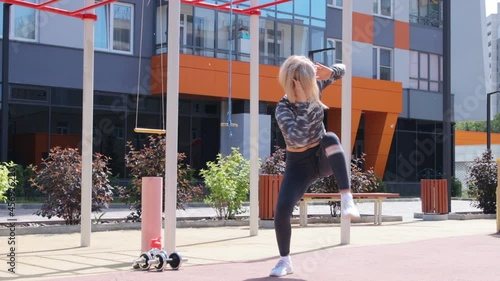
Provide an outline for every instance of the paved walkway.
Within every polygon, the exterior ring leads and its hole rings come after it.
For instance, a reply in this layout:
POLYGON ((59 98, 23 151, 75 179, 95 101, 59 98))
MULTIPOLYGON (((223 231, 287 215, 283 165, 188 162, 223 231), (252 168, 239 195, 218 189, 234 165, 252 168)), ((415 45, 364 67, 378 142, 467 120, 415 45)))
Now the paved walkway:
MULTIPOLYGON (((176 250, 189 260, 178 271, 150 272, 133 271, 130 263, 140 255, 140 230, 125 230, 92 233, 91 247, 80 247, 80 234, 24 235, 15 236, 15 274, 9 273, 9 237, 0 237, 0 280, 70 280, 75 281, 98 280, 208 280, 212 281, 295 280, 438 280, 450 281, 500 280, 500 250, 500 236, 494 234, 496 229, 495 220, 474 220, 458 221, 454 220, 434 222, 413 219, 411 213, 421 202, 386 202, 384 206, 384 214, 394 215, 398 211, 404 213, 402 222, 384 223, 381 227, 370 224, 354 224, 351 228, 351 244, 340 246, 340 225, 313 225, 302 228, 294 225, 292 240, 292 254, 295 270, 294 274, 279 279, 266 277, 275 263, 278 255, 273 229, 260 229, 257 236, 249 236, 249 227, 178 228, 176 234, 176 250)), ((458 211, 460 205, 465 212, 469 207, 468 201, 453 201, 452 209, 458 211)), ((201 209, 189 208, 185 213, 202 212, 201 209)), ((121 211, 111 209, 110 215, 121 211)), ((366 211, 371 210, 369 204, 366 211)), ((326 206, 311 206, 321 208, 326 206)))

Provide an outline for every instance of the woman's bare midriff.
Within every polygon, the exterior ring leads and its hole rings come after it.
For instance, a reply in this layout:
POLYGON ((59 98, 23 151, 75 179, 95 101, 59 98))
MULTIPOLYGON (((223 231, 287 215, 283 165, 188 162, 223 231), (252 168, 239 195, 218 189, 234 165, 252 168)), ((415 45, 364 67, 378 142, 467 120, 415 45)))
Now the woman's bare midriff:
POLYGON ((294 152, 302 152, 314 147, 318 146, 321 143, 318 141, 313 143, 312 143, 306 146, 298 148, 286 147, 287 151, 294 152))

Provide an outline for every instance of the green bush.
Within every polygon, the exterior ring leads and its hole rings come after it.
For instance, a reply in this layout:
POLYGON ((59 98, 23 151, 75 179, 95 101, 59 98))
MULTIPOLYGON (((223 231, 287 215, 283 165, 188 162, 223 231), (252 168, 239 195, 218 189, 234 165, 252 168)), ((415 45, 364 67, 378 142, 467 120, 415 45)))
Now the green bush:
POLYGON ((462 197, 462 184, 460 180, 455 177, 452 177, 452 181, 451 194, 452 197, 462 197))
POLYGON ((12 192, 11 188, 15 188, 16 184, 18 182, 14 172, 16 166, 17 165, 12 162, 5 162, 0 164, 0 201, 5 201, 7 198, 8 192, 12 192))
POLYGON ((250 163, 241 154, 238 149, 233 147, 231 155, 223 156, 219 152, 216 162, 207 162, 207 169, 202 169, 200 173, 205 180, 205 184, 210 193, 206 198, 205 202, 213 207, 216 212, 219 219, 234 219, 236 215, 242 213, 243 202, 248 199, 250 175, 250 163))
POLYGON ((467 176, 467 181, 468 193, 472 199, 473 197, 478 201, 473 201, 471 204, 482 209, 485 214, 492 214, 496 213, 496 199, 497 177, 497 165, 493 158, 491 150, 486 150, 483 154, 475 159, 467 168, 468 175, 467 176))
MULTIPOLYGON (((51 149, 47 158, 42 160, 41 167, 38 171, 34 165, 29 167, 33 171, 34 177, 29 181, 43 193, 48 195, 46 200, 42 207, 34 214, 48 218, 55 217, 59 217, 64 219, 66 224, 70 225, 79 224, 81 215, 81 186, 82 158, 78 150, 73 148, 64 148, 56 147, 51 149)), ((109 158, 96 152, 93 157, 92 170, 92 212, 100 212, 103 207, 107 208, 109 203, 113 200, 113 188, 109 183, 109 179, 112 171, 108 168, 109 158)))
MULTIPOLYGON (((165 182, 165 157, 166 141, 164 136, 156 135, 150 135, 148 138, 148 143, 144 145, 142 149, 138 150, 129 142, 127 144, 129 151, 125 157, 126 167, 130 169, 130 172, 133 178, 130 186, 121 188, 119 193, 121 200, 131 205, 133 212, 129 215, 128 219, 136 221, 141 219, 141 199, 142 177, 163 177, 163 182, 165 182)), ((203 190, 194 177, 194 170, 188 165, 184 163, 185 155, 181 153, 177 153, 177 208, 182 209, 184 204, 202 196, 203 190)), ((164 207, 164 196, 161 203, 164 207)), ((163 185, 163 194, 165 194, 165 190, 163 185)))

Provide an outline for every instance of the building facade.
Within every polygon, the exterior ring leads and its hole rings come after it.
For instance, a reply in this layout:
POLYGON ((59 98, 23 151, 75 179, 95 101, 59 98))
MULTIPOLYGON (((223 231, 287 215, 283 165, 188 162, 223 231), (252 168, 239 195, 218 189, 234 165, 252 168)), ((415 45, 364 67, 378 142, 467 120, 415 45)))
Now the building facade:
MULTIPOLYGON (((499 72, 500 63, 500 13, 489 15, 486 19, 487 53, 488 51, 488 76, 487 74, 489 89, 490 92, 500 90, 500 70, 499 72)), ((492 113, 498 113, 498 104, 499 100, 497 96, 493 94, 492 99, 492 113)), ((499 3, 497 7, 500 7, 500 3, 499 3)))
MULTIPOLYGON (((308 55, 310 51, 326 48, 336 48, 329 51, 315 53, 312 59, 327 65, 342 61, 342 0, 296 0, 261 10, 258 34, 249 34, 249 16, 188 5, 181 6, 179 109, 178 148, 187 156, 186 161, 196 169, 201 169, 220 152, 228 153, 233 146, 239 147, 245 156, 248 152, 249 123, 249 37, 259 36, 260 67, 259 129, 260 157, 264 158, 278 146, 284 147, 283 139, 274 119, 274 106, 283 94, 277 80, 279 65, 291 54, 308 55), (239 126, 230 129, 220 125, 228 121, 228 115, 239 126), (228 66, 230 52, 232 56, 231 73, 228 66)), ((443 85, 442 2, 437 0, 375 0, 371 1, 353 1, 353 74, 352 147, 354 156, 366 154, 365 167, 373 167, 388 189, 406 195, 419 195, 419 179, 441 177, 443 168, 442 99, 443 85)), ((1 142, 8 147, 7 159, 23 165, 36 164, 55 146, 80 146, 82 126, 82 68, 83 24, 80 20, 12 6, 9 81, 9 105, 9 119, 2 121, 2 128, 8 129, 8 139, 1 142)), ((134 127, 164 128, 163 102, 166 97, 168 1, 151 1, 145 5, 140 0, 123 0, 96 10, 95 41, 94 150, 111 157, 113 173, 126 182, 128 176, 124 161, 127 141, 138 147, 145 142, 147 135, 134 133, 134 127)), ((328 129, 340 135, 341 85, 341 80, 324 90, 322 101, 331 108, 326 113, 325 122, 328 129)), ((78 8, 78 3, 63 0, 64 9, 78 8)), ((228 1, 212 0, 215 4, 228 1)))

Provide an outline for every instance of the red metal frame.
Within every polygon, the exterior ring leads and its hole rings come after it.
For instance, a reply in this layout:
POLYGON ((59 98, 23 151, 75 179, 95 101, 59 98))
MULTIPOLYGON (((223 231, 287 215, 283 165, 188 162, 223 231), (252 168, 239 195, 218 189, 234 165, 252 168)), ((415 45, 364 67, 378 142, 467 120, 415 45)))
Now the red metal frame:
POLYGON ((9 4, 22 6, 39 10, 53 13, 77 18, 82 19, 90 19, 97 20, 97 16, 94 14, 86 13, 87 11, 112 3, 118 0, 103 0, 99 2, 92 5, 87 6, 77 10, 71 11, 66 10, 50 6, 48 6, 52 4, 61 1, 59 0, 48 0, 39 4, 29 2, 22 0, 0 0, 0 2, 8 3, 9 4))
MULTIPOLYGON (((251 0, 229 0, 232 1, 227 3, 221 4, 216 4, 204 2, 203 0, 181 0, 181 3, 186 4, 203 7, 210 8, 223 11, 230 11, 230 4, 235 5, 250 1, 251 0)), ((293 1, 291 0, 274 0, 274 1, 267 3, 243 9, 239 8, 234 8, 232 9, 234 13, 249 15, 261 15, 260 9, 271 6, 276 5, 283 3, 293 1)))

